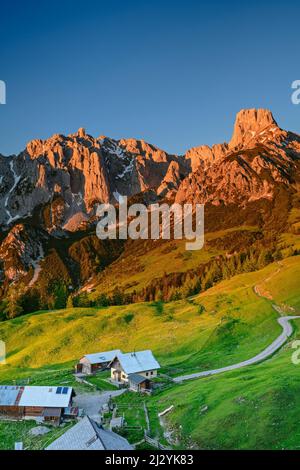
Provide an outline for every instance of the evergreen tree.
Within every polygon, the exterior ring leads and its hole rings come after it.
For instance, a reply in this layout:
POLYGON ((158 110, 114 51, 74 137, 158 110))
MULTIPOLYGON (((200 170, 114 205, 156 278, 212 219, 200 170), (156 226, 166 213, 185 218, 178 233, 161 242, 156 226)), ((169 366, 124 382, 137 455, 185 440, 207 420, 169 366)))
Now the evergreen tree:
POLYGON ((109 306, 110 302, 109 299, 106 294, 102 293, 98 298, 96 302, 96 305, 102 307, 104 307, 109 306))
POLYGON ((18 286, 12 285, 9 289, 6 300, 7 300, 7 303, 5 307, 4 312, 6 315, 7 319, 12 319, 22 314, 23 313, 22 302, 22 297, 24 294, 25 289, 23 285, 24 284, 22 284, 18 286))
POLYGON ((69 309, 74 307, 73 303, 73 299, 71 295, 69 295, 67 302, 66 308, 67 308, 69 309))
POLYGON ((67 291, 66 287, 63 283, 59 282, 57 282, 55 287, 54 290, 54 308, 57 309, 62 309, 66 307, 67 299, 67 291))
POLYGON ((122 290, 118 287, 114 290, 112 297, 112 304, 115 305, 123 305, 124 303, 124 294, 122 290))
POLYGON ((90 301, 88 297, 88 295, 86 291, 83 291, 77 298, 77 303, 78 307, 82 307, 85 308, 90 307, 90 301))

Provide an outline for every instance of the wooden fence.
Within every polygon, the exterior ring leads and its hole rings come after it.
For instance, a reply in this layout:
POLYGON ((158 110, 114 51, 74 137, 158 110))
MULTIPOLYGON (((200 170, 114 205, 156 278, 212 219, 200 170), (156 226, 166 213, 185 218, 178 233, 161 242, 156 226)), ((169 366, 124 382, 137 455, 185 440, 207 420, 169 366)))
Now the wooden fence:
POLYGON ((145 437, 145 442, 149 443, 151 445, 156 448, 160 450, 170 450, 170 448, 161 444, 158 439, 155 439, 151 438, 145 433, 144 439, 145 437))

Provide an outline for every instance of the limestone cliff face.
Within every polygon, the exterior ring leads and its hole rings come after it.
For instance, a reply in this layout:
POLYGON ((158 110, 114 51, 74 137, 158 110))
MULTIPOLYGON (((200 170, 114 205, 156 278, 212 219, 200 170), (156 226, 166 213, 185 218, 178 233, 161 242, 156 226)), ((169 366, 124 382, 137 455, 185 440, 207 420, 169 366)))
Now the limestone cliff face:
POLYGON ((68 136, 57 134, 46 140, 34 140, 28 143, 26 150, 16 157, 0 158, 0 173, 2 180, 0 195, 0 225, 4 227, 9 226, 16 221, 30 216, 37 207, 47 204, 51 204, 51 218, 55 219, 55 223, 51 219, 49 229, 60 229, 64 227, 76 227, 75 221, 92 218, 95 213, 95 208, 98 203, 116 202, 114 194, 118 193, 129 196, 152 189, 157 190, 165 177, 171 162, 177 162, 182 174, 186 175, 188 171, 184 159, 171 155, 143 141, 131 139, 117 141, 106 137, 94 138, 86 134, 83 128, 76 133, 68 136), (53 200, 60 198, 61 203, 53 205, 53 200))
POLYGON ((173 198, 171 197, 175 196, 179 186, 182 179, 181 169, 179 163, 176 161, 172 161, 169 166, 165 176, 159 187, 158 186, 157 194, 162 197, 173 198))
POLYGON ((293 176, 293 170, 296 168, 292 161, 281 161, 278 157, 276 158, 271 156, 261 148, 255 148, 251 151, 243 151, 236 153, 230 154, 220 162, 215 163, 205 170, 200 169, 186 177, 179 187, 176 196, 176 202, 181 203, 185 202, 194 203, 210 203, 214 205, 225 204, 235 204, 244 206, 248 203, 252 201, 264 198, 270 200, 274 197, 278 184, 289 186, 293 176))
POLYGON ((229 148, 232 149, 236 147, 246 147, 254 141, 261 135, 272 128, 273 131, 277 130, 278 126, 272 115, 271 111, 263 109, 248 109, 244 110, 241 110, 237 115, 234 127, 233 135, 231 140, 229 144, 229 148))
POLYGON ((224 157, 228 151, 228 144, 224 143, 225 144, 217 144, 210 147, 206 145, 201 146, 192 148, 185 153, 185 159, 190 162, 192 172, 194 172, 200 168, 205 169, 207 168, 224 157))
POLYGON ((299 177, 300 137, 279 128, 270 111, 249 109, 240 111, 237 116, 231 141, 209 147, 204 145, 192 148, 182 156, 172 155, 142 140, 130 139, 115 140, 105 136, 93 137, 87 134, 83 128, 68 136, 57 134, 46 140, 32 140, 18 156, 4 157, 0 155, 0 224, 2 235, 0 246, 0 274, 9 282, 27 275, 43 257, 43 253, 55 245, 55 240, 66 239, 71 246, 74 232, 87 233, 95 221, 95 212, 98 203, 107 202, 117 203, 118 194, 139 198, 151 203, 161 199, 183 203, 208 203, 213 206, 234 204, 243 208, 253 201, 263 200, 272 201, 281 186, 292 193, 295 176, 299 177))
POLYGON ((298 164, 300 156, 300 137, 292 133, 283 130, 279 128, 270 111, 259 109, 241 110, 237 115, 232 138, 229 144, 224 144, 210 148, 205 146, 190 150, 186 155, 191 160, 192 172, 181 183, 176 194, 176 202, 210 203, 214 205, 225 204, 236 204, 244 206, 249 202, 261 199, 273 200, 278 185, 290 186, 299 168, 298 164))
POLYGON ((44 249, 43 247, 47 238, 46 234, 36 228, 30 227, 26 227, 22 224, 16 224, 4 239, 0 247, 1 271, 2 277, 10 282, 18 280, 27 274, 30 269, 35 270, 40 260, 42 260, 44 255, 44 249))
POLYGON ((238 199, 260 197, 273 197, 272 182, 262 179, 262 168, 269 173, 275 182, 287 182, 289 173, 300 150, 300 142, 298 137, 279 128, 270 111, 249 109, 240 111, 237 116, 231 141, 209 147, 204 145, 188 150, 184 156, 171 155, 160 149, 142 140, 130 139, 115 140, 104 136, 95 138, 87 134, 83 128, 68 136, 57 134, 44 141, 38 139, 31 141, 20 155, 6 158, 0 156, 0 227, 6 228, 33 215, 38 208, 50 206, 47 221, 44 217, 45 228, 52 233, 61 230, 76 230, 94 219, 97 203, 116 202, 115 194, 131 196, 146 191, 155 191, 158 196, 183 202, 186 198, 190 199, 195 194, 202 193, 201 200, 207 201, 207 193, 211 194, 209 200, 215 196, 217 200, 231 202, 238 199), (250 158, 248 154, 250 150, 254 152, 250 158))

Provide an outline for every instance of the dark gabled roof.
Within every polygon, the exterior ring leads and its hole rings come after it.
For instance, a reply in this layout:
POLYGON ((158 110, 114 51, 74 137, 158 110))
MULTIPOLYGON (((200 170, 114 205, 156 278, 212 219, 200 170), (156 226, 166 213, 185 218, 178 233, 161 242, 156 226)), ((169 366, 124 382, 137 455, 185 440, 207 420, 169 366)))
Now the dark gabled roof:
POLYGON ((149 379, 141 375, 137 374, 130 374, 128 377, 129 381, 138 385, 148 380, 149 382, 149 379))

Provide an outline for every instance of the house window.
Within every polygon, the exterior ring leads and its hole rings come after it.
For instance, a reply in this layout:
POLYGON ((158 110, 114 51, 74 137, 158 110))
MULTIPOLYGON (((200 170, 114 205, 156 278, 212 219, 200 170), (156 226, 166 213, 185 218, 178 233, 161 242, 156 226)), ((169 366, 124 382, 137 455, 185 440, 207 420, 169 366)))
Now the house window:
POLYGON ((153 371, 151 371, 151 375, 153 375, 153 371))
POLYGON ((150 373, 146 372, 146 376, 150 375, 148 374, 150 373))

